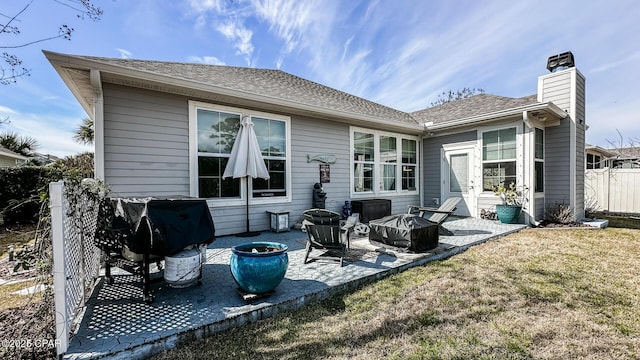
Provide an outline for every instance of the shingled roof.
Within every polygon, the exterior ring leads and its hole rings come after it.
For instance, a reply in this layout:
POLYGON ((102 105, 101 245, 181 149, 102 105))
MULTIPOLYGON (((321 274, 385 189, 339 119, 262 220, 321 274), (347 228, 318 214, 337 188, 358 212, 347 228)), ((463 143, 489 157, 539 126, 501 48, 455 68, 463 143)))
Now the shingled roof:
POLYGON ((279 70, 202 64, 111 58, 83 56, 73 56, 78 58, 129 69, 146 72, 178 79, 212 85, 236 91, 240 91, 269 98, 276 98, 294 103, 335 110, 353 114, 358 114, 419 126, 417 122, 407 113, 320 84, 279 70))
POLYGON ((58 71, 87 111, 91 111, 93 91, 89 78, 89 69, 99 70, 103 81, 123 81, 122 85, 143 87, 146 83, 153 84, 150 88, 162 91, 174 91, 183 95, 224 94, 233 98, 261 102, 300 110, 302 115, 309 113, 313 116, 326 116, 354 123, 364 124, 371 122, 387 126, 398 126, 406 130, 420 132, 424 123, 432 123, 445 127, 457 120, 486 115, 488 121, 494 113, 538 104, 536 95, 514 98, 485 94, 481 94, 410 113, 404 112, 288 73, 280 70, 175 62, 98 57, 62 54, 45 51, 45 55, 58 71))
POLYGON ((505 97, 488 94, 479 94, 470 97, 450 102, 440 105, 411 113, 412 117, 420 123, 424 123, 431 122, 435 124, 444 124, 452 121, 480 115, 489 114, 503 110, 514 109, 520 107, 537 103, 537 95, 531 95, 520 98, 515 98, 505 97))

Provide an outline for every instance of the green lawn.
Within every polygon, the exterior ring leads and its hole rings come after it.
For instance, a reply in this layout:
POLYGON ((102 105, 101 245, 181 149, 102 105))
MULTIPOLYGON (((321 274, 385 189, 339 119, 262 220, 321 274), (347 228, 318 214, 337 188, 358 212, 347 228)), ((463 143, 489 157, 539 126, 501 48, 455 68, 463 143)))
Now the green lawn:
POLYGON ((156 359, 418 359, 640 359, 640 230, 609 228, 605 230, 542 230, 531 229, 474 247, 462 254, 394 275, 350 293, 345 293, 295 311, 214 335, 206 339, 184 344, 172 351, 159 355, 156 359))

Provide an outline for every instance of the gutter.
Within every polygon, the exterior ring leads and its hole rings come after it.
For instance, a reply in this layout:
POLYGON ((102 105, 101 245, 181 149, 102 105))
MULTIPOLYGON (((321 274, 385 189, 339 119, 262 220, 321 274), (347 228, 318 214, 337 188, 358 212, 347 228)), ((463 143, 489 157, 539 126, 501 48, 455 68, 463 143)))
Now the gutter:
POLYGON ((565 112, 552 102, 533 104, 515 108, 508 109, 486 114, 459 119, 452 121, 439 124, 433 124, 432 122, 424 123, 425 130, 432 131, 460 127, 488 120, 495 120, 520 115, 524 112, 533 111, 539 111, 543 110, 548 111, 557 116, 561 119, 567 116, 565 112))
POLYGON ((104 107, 102 83, 100 71, 93 69, 90 72, 90 81, 93 92, 93 112, 92 117, 94 124, 94 177, 98 179, 105 180, 104 165, 104 107))

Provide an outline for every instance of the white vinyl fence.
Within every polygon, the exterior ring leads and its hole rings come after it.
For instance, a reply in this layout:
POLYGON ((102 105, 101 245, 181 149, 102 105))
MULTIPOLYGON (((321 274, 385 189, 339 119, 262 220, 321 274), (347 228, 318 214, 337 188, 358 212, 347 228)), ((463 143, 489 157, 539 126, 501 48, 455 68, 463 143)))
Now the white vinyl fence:
POLYGON ((100 261, 100 250, 92 244, 96 229, 98 205, 95 197, 83 195, 78 189, 66 189, 63 181, 49 184, 53 251, 54 287, 54 296, 56 315, 56 336, 57 352, 59 356, 66 352, 75 321, 82 310, 93 288, 99 273, 100 261))
POLYGON ((592 206, 598 211, 606 211, 618 213, 640 213, 640 169, 616 168, 606 168, 602 169, 590 169, 585 171, 585 198, 587 206, 592 206))

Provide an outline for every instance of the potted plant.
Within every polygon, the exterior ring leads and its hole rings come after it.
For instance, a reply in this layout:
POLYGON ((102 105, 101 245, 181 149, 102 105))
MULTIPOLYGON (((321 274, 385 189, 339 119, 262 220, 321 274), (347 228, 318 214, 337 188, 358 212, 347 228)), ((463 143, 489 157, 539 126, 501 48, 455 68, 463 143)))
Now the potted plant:
POLYGON ((273 242, 252 242, 238 245, 232 248, 232 254, 230 260, 230 267, 233 278, 241 290, 249 294, 264 294, 273 291, 280 283, 284 277, 288 267, 288 246, 284 244, 273 242))
POLYGON ((523 206, 526 201, 526 192, 527 188, 524 186, 516 186, 515 183, 510 183, 508 186, 500 185, 493 188, 495 195, 500 197, 503 203, 496 205, 496 212, 499 220, 503 223, 512 224, 518 222, 523 206))

